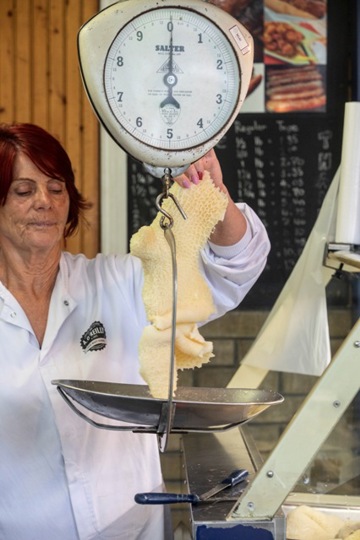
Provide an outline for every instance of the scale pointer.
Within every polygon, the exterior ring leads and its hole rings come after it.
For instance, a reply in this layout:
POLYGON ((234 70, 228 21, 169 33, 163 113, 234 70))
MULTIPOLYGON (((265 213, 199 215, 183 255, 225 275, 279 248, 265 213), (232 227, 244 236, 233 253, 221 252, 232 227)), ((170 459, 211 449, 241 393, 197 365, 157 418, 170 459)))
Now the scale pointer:
POLYGON ((168 105, 172 105, 178 109, 180 109, 180 105, 178 101, 174 98, 172 93, 173 87, 177 84, 178 80, 173 70, 173 24, 171 19, 170 21, 170 52, 169 67, 168 71, 164 77, 163 80, 165 84, 168 88, 168 96, 160 103, 160 108, 163 108, 168 105))

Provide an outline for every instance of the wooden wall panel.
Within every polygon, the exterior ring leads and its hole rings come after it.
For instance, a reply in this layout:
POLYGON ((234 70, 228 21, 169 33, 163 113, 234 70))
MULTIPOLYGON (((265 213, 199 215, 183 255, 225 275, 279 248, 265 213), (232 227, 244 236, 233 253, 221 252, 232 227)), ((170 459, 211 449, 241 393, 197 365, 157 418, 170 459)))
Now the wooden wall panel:
POLYGON ((59 139, 68 152, 72 161, 78 187, 85 197, 94 203, 93 208, 86 214, 87 224, 83 223, 75 236, 67 240, 65 248, 75 253, 82 252, 91 257, 99 251, 100 226, 99 217, 99 125, 85 94, 80 77, 77 55, 77 34, 80 26, 99 10, 99 0, 0 0, 0 122, 31 122, 42 126, 59 139))
POLYGON ((31 107, 31 29, 29 23, 31 18, 30 3, 25 1, 18 13, 17 20, 17 26, 16 31, 13 36, 14 42, 14 48, 16 55, 14 64, 15 90, 14 94, 15 98, 15 104, 19 118, 26 116, 31 107))
MULTIPOLYGON (((31 121, 44 127, 50 130, 48 113, 49 107, 49 62, 48 53, 49 49, 48 26, 48 20, 49 16, 48 9, 48 0, 37 0, 34 2, 31 0, 24 1, 30 1, 32 16, 30 23, 32 31, 31 64, 31 121)), ((17 116, 18 121, 23 119, 17 116)), ((18 9, 20 12, 20 5, 18 9)))
POLYGON ((12 117, 14 109, 14 90, 15 86, 14 71, 14 56, 13 52, 15 48, 15 34, 13 31, 13 24, 12 0, 4 0, 0 2, 0 38, 1 42, 0 51, 0 118, 8 114, 12 117))

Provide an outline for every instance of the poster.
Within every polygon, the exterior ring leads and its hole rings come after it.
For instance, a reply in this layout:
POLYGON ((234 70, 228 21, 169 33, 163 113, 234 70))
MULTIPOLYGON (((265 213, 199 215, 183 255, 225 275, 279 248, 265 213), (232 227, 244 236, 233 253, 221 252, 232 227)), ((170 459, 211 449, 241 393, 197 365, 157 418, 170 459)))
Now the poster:
POLYGON ((272 113, 311 112, 316 113, 326 111, 327 101, 326 83, 327 73, 327 0, 211 0, 212 3, 225 10, 241 22, 250 32, 254 39, 254 68, 248 94, 241 113, 272 113))

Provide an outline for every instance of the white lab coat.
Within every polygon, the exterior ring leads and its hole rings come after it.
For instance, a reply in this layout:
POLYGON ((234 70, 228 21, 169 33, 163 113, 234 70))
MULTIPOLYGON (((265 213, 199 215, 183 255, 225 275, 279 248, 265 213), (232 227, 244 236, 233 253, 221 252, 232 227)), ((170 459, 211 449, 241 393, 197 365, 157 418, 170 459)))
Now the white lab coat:
MULTIPOLYGON (((141 294, 143 276, 140 261, 132 256, 121 257, 99 255, 94 259, 62 253, 59 272, 51 299, 47 328, 41 350, 25 313, 15 299, 4 286, 0 283, 0 540, 93 540, 97 539, 136 540, 163 540, 164 506, 138 505, 133 501, 136 492, 162 490, 162 478, 158 453, 158 443, 155 435, 103 430, 91 426, 72 411, 61 397, 51 381, 58 379, 96 380, 134 384, 144 384, 139 374, 137 346, 146 320, 141 294)), ((262 271, 269 247, 267 236, 261 223, 252 211, 243 205, 250 225, 247 234, 239 244, 230 248, 216 248, 215 256, 208 246, 203 255, 205 271, 212 285, 219 315, 238 304, 262 271)), ((96 417, 102 423, 112 421, 102 417, 96 417)))

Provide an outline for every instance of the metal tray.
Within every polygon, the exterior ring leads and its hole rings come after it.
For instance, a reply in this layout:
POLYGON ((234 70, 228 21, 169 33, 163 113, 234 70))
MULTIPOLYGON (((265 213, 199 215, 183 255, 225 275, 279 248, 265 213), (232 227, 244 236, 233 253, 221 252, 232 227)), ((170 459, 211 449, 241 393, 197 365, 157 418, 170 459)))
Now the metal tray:
MULTIPOLYGON (((280 394, 271 391, 256 389, 215 388, 193 387, 179 387, 172 402, 172 411, 171 432, 213 431, 227 429, 243 423, 258 415, 270 406, 281 403, 284 399, 280 394)), ((51 382, 57 386, 61 394, 70 403, 69 397, 90 411, 109 418, 137 426, 144 426, 147 432, 159 432, 159 426, 168 404, 167 400, 153 399, 146 385, 133 385, 84 380, 56 380, 51 382)))

